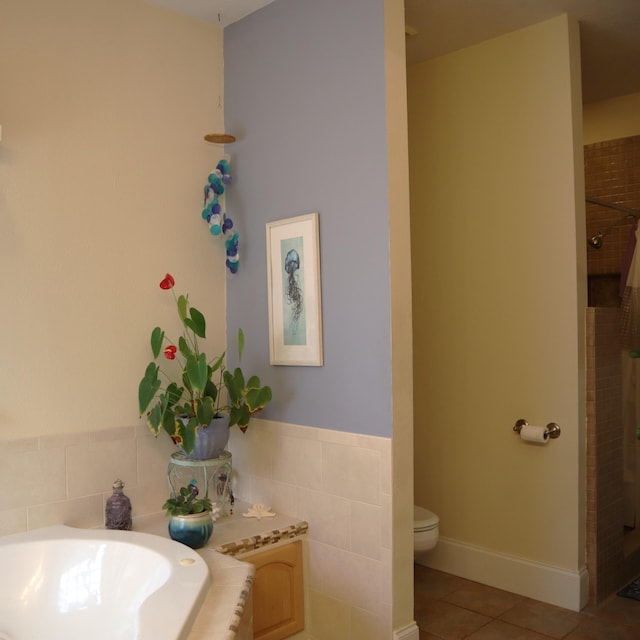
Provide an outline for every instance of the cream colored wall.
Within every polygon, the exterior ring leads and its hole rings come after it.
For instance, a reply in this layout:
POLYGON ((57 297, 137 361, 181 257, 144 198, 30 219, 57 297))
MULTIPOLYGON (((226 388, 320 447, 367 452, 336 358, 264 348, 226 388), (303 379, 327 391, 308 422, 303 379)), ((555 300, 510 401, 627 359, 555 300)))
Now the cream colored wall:
POLYGON ((205 313, 216 349, 225 346, 224 248, 212 238, 200 216, 202 186, 223 149, 204 143, 202 135, 222 128, 222 30, 148 5, 139 0, 6 0, 0 23, 0 126, 0 249, 2 313, 0 384, 0 440, 39 435, 88 431, 138 425, 137 384, 150 357, 148 338, 154 325, 175 326, 172 298, 157 287, 166 271, 174 274, 180 291, 190 291, 192 302, 205 313))
POLYGON ((584 128, 584 144, 591 144, 597 142, 616 139, 640 134, 640 92, 586 105, 583 110, 584 128))
POLYGON ((392 445, 393 529, 393 629, 405 628, 413 623, 413 537, 411 524, 413 520, 413 397, 410 222, 405 50, 404 31, 404 4, 395 0, 385 0, 385 30, 388 170, 389 176, 389 215, 391 290, 393 435, 392 445))
POLYGON ((563 16, 409 68, 409 120, 414 316, 415 501, 439 514, 442 539, 487 551, 488 563, 493 552, 566 569, 579 581, 583 564, 584 494, 583 463, 584 393, 582 384, 584 284, 579 281, 584 257, 575 238, 584 237, 582 196, 579 81, 577 24, 563 16), (560 423, 562 438, 544 447, 523 444, 511 429, 521 416, 533 424, 560 423))

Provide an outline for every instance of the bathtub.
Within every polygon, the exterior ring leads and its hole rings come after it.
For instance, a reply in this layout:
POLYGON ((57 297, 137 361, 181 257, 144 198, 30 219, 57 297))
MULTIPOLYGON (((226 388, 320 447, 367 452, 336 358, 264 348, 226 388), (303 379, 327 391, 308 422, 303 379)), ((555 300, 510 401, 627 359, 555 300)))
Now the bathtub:
POLYGON ((209 570, 202 558, 188 547, 156 535, 125 531, 78 529, 61 525, 0 538, 0 640, 181 640, 186 638, 209 586, 209 570))

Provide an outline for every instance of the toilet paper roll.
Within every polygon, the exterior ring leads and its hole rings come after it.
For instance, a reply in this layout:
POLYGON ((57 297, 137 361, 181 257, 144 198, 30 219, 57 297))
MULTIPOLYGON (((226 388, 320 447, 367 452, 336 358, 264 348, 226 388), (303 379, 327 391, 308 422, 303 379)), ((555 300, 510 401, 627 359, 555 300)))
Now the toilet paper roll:
POLYGON ((520 435, 521 439, 529 442, 533 442, 541 444, 548 444, 548 438, 547 431, 546 427, 526 425, 521 428, 520 435))

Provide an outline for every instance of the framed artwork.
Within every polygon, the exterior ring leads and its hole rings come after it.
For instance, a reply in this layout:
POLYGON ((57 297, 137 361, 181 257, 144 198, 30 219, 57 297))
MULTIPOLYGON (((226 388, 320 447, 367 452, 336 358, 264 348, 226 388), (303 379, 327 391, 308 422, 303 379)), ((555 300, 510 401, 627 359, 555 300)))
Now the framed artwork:
POLYGON ((266 228, 270 351, 270 363, 276 365, 322 366, 323 362, 322 327, 318 212, 267 223, 266 228))

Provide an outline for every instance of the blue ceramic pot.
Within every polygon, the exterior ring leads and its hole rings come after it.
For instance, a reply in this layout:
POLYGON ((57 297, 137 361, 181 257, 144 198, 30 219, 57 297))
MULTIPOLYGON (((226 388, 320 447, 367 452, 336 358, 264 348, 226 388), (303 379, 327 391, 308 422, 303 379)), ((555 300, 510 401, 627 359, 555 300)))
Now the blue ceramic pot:
POLYGON ((169 522, 168 529, 170 537, 174 540, 182 543, 194 549, 200 548, 204 546, 210 538, 213 531, 213 523, 210 512, 206 511, 201 513, 181 516, 171 516, 169 522))
POLYGON ((188 459, 201 460, 205 460, 218 458, 224 450, 229 440, 229 415, 223 415, 213 419, 207 428, 199 428, 194 449, 191 454, 184 454, 188 459))

